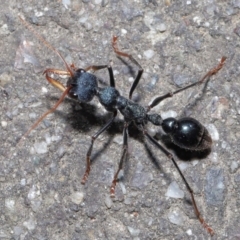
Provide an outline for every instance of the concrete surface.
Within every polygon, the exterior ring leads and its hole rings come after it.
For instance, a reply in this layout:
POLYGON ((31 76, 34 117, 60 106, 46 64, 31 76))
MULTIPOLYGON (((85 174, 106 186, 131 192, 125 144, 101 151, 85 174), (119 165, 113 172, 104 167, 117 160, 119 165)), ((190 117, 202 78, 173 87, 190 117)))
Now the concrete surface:
MULTIPOLYGON (((122 132, 123 122, 120 114, 110 129, 99 137, 94 146, 92 170, 85 186, 80 183, 85 170, 85 157, 92 135, 111 117, 100 105, 96 99, 90 103, 80 105, 67 97, 55 113, 48 117, 23 141, 22 145, 17 145, 20 138, 33 123, 59 99, 61 92, 47 83, 42 73, 45 68, 56 68, 65 70, 64 65, 57 55, 43 44, 20 22, 18 15, 24 16, 34 29, 39 33, 65 57, 68 63, 84 68, 90 65, 112 64, 117 86, 122 95, 127 96, 133 79, 136 75, 137 67, 127 60, 117 58, 111 47, 111 37, 118 34, 120 48, 132 54, 141 64, 145 71, 133 98, 146 107, 154 97, 198 80, 210 69, 217 65, 223 55, 227 57, 226 64, 218 74, 212 77, 203 92, 203 86, 190 89, 163 102, 152 110, 166 117, 171 115, 180 117, 186 115, 197 119, 208 128, 214 141, 211 152, 197 154, 193 152, 181 151, 171 144, 166 143, 170 151, 174 154, 195 194, 198 205, 205 220, 214 229, 215 234, 211 239, 240 239, 240 104, 240 1, 203 1, 187 0, 183 1, 111 0, 18 1, 10 0, 1 3, 0 16, 0 110, 1 114, 0 163, 0 239, 136 239, 210 239, 210 236, 196 219, 188 192, 171 162, 158 150, 143 138, 136 128, 131 127, 129 131, 129 158, 125 168, 123 180, 117 185, 115 200, 110 199, 109 189, 121 155, 122 132), (169 187, 173 181, 184 193, 184 198, 174 198, 165 196, 169 187)), ((105 69, 95 73, 102 78, 102 84, 108 84, 108 74, 105 69)), ((155 128, 149 124, 149 130, 158 140, 162 134, 160 128, 155 128)))

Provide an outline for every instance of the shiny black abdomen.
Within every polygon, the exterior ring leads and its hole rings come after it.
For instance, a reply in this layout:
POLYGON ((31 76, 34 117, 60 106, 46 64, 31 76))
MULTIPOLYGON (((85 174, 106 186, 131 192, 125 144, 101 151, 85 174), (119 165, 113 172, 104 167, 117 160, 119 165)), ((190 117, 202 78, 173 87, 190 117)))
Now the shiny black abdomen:
POLYGON ((212 141, 210 135, 205 127, 199 122, 195 119, 187 117, 177 120, 173 118, 170 118, 163 120, 163 126, 162 124, 163 129, 171 138, 174 143, 178 146, 182 148, 193 150, 201 150, 206 149, 211 147, 212 141))

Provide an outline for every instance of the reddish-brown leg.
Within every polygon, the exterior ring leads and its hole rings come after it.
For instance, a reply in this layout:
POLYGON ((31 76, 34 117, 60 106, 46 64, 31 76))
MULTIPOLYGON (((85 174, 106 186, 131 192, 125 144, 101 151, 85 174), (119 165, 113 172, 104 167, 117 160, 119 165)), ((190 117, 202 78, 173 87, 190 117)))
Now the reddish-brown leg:
POLYGON ((127 157, 128 151, 128 133, 127 131, 129 123, 125 122, 123 132, 123 150, 119 164, 118 169, 114 176, 114 178, 111 185, 110 190, 110 195, 113 199, 115 196, 115 190, 118 179, 118 175, 121 170, 123 169, 123 165, 127 157))
POLYGON ((114 112, 112 117, 98 132, 92 136, 91 143, 88 150, 86 157, 86 169, 83 177, 81 182, 83 185, 87 181, 91 168, 91 155, 94 143, 96 139, 97 139, 99 135, 108 129, 108 128, 112 123, 116 117, 117 115, 117 111, 114 112))
POLYGON ((150 141, 152 143, 168 157, 168 159, 170 159, 176 168, 182 179, 186 187, 190 194, 192 201, 195 213, 198 219, 205 229, 212 235, 214 235, 214 231, 205 221, 201 215, 199 211, 195 200, 194 193, 187 181, 180 169, 172 154, 169 152, 152 137, 148 134, 147 130, 142 126, 143 130, 143 133, 150 141))
POLYGON ((150 105, 149 105, 147 109, 148 111, 150 110, 157 105, 162 101, 167 98, 169 98, 175 95, 176 94, 181 92, 196 85, 198 85, 202 84, 205 80, 218 72, 223 66, 225 62, 226 58, 227 57, 222 57, 220 62, 217 67, 214 68, 209 71, 205 74, 203 78, 202 78, 197 82, 191 84, 187 86, 173 92, 168 92, 170 93, 165 94, 154 99, 150 105))

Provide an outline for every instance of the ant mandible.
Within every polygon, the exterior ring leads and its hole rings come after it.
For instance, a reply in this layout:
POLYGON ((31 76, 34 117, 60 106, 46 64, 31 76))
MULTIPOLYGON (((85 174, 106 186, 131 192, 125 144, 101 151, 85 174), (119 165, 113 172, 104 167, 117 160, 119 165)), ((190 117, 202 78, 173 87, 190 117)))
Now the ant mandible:
POLYGON ((123 164, 127 156, 128 148, 128 128, 131 123, 134 123, 147 139, 152 143, 170 159, 176 168, 190 194, 195 212, 197 217, 205 229, 212 235, 215 234, 213 230, 204 220, 199 211, 195 200, 193 191, 188 183, 171 153, 154 139, 148 132, 145 125, 149 122, 157 126, 161 126, 164 132, 169 135, 174 144, 184 149, 200 151, 211 147, 212 141, 211 137, 206 128, 194 118, 187 117, 176 119, 171 117, 164 119, 158 114, 149 114, 148 112, 166 98, 169 98, 189 88, 203 83, 206 79, 215 74, 222 68, 226 59, 223 56, 218 66, 207 72, 201 80, 178 90, 163 95, 155 98, 149 106, 145 107, 131 100, 132 95, 138 84, 143 73, 143 69, 133 56, 118 49, 117 42, 118 37, 114 36, 112 40, 112 46, 116 54, 121 57, 125 57, 129 59, 139 68, 138 73, 130 89, 128 98, 121 96, 115 85, 115 81, 111 65, 90 66, 85 69, 77 68, 73 65, 68 65, 62 55, 41 36, 24 20, 20 16, 20 19, 26 27, 34 33, 38 39, 57 54, 62 60, 66 67, 66 71, 52 68, 46 69, 44 72, 46 78, 49 83, 63 91, 62 95, 56 104, 48 111, 39 118, 36 122, 24 135, 20 140, 24 138, 49 114, 55 111, 67 95, 71 98, 76 99, 81 102, 90 102, 96 96, 101 104, 105 109, 113 114, 110 120, 96 133, 92 136, 90 145, 86 155, 86 169, 81 182, 83 185, 87 181, 91 167, 91 154, 95 140, 105 131, 110 127, 119 112, 124 116, 123 139, 123 149, 118 168, 114 176, 110 189, 111 198, 115 196, 115 189, 118 179, 118 174, 123 168, 123 164), (104 87, 98 87, 98 76, 88 72, 90 70, 96 71, 104 68, 108 69, 110 80, 110 86, 104 87), (69 76, 66 87, 57 80, 51 77, 50 74, 64 75, 69 76))

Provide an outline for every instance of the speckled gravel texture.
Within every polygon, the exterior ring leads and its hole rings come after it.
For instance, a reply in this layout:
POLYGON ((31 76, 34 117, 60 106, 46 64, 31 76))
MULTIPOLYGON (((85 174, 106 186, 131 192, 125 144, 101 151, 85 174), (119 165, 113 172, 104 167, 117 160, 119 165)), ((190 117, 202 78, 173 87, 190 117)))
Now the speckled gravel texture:
MULTIPOLYGON (((182 1, 112 0, 26 1, 9 0, 1 2, 0 15, 0 127, 1 131, 0 146, 0 239, 30 239, 102 240, 139 239, 240 239, 240 45, 240 0, 223 1, 207 0, 203 1, 189 0, 182 1), (214 229, 215 235, 211 237, 196 218, 187 190, 173 165, 156 147, 151 145, 133 125, 129 130, 129 158, 124 168, 124 174, 116 189, 116 199, 110 199, 110 186, 121 155, 123 120, 119 114, 114 124, 96 140, 93 151, 91 172, 85 185, 80 184, 85 170, 85 156, 93 135, 111 116, 95 99, 89 104, 80 104, 66 97, 63 103, 54 113, 50 115, 18 146, 18 141, 32 124, 60 98, 61 92, 48 83, 42 73, 47 68, 55 68, 65 70, 65 66, 56 54, 39 41, 19 20, 18 15, 24 16, 31 26, 61 52, 68 62, 82 68, 92 65, 112 64, 117 87, 123 96, 127 97, 132 82, 137 73, 138 68, 127 59, 119 59, 113 51, 111 41, 113 35, 118 35, 120 48, 134 56, 144 69, 144 74, 132 98, 146 107, 153 98, 198 80, 210 69, 218 64, 222 56, 227 56, 226 63, 219 73, 211 78, 206 87, 200 86, 190 89, 164 101, 152 110, 164 116, 190 116, 196 118, 209 129, 213 139, 211 151, 200 153, 182 151, 167 141, 163 135, 161 129, 148 124, 148 129, 159 141, 162 136, 166 147, 173 153, 185 176, 194 191, 198 206, 207 223, 214 229), (177 186, 179 198, 166 196, 169 186, 177 186)), ((96 73, 102 79, 101 84, 109 84, 108 70, 102 70, 96 73)), ((66 84, 66 78, 61 81, 66 84)))

